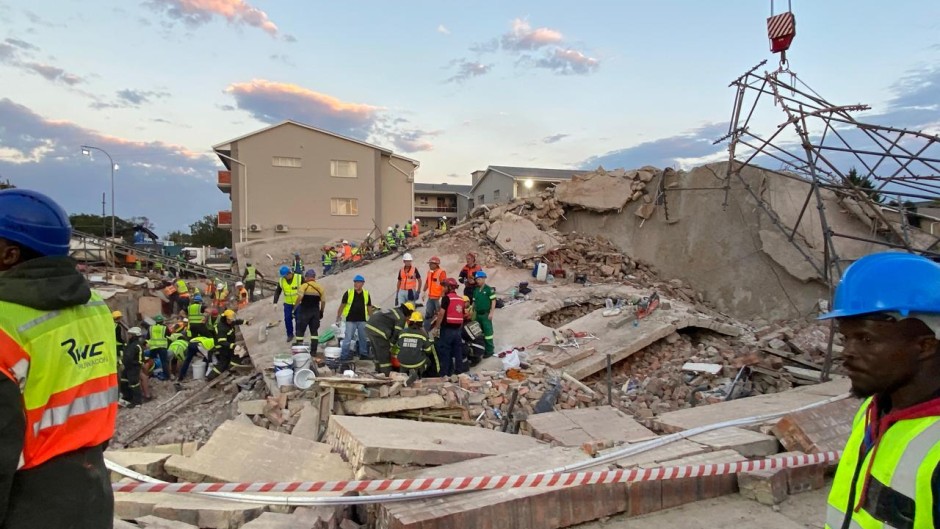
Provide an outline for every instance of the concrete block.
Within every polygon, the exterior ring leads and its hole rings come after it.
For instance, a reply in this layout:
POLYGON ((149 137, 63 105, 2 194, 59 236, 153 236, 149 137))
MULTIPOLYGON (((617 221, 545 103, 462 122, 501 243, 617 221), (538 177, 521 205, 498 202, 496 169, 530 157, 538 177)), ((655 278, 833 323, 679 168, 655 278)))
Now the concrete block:
MULTIPOLYGON (((819 464, 787 468, 787 485, 788 493, 792 495, 813 490, 817 490, 825 487, 825 476, 827 468, 827 463, 821 463, 819 464)), ((785 452, 776 455, 775 457, 784 457, 805 455, 801 452, 785 452)))
POLYGON ((113 529, 140 529, 140 527, 125 521, 119 518, 114 518, 113 525, 113 529))
POLYGON ((254 400, 243 400, 237 402, 237 409, 238 413, 249 415, 261 415, 265 412, 265 408, 267 404, 267 399, 256 399, 254 400))
POLYGON ((388 463, 404 465, 441 465, 490 455, 511 453, 532 448, 541 444, 533 438, 469 426, 373 417, 339 416, 334 414, 330 418, 325 440, 357 469, 365 465, 388 463))
POLYGON ((373 398, 368 399, 345 401, 344 408, 348 414, 360 416, 369 415, 375 415, 400 411, 441 407, 445 404, 442 396, 438 394, 430 394, 407 397, 373 398))
POLYGON ((319 441, 320 427, 320 412, 318 407, 308 401, 301 412, 298 420, 291 432, 291 435, 317 442, 319 441))
POLYGON ((196 440, 191 442, 183 442, 159 445, 153 445, 131 448, 126 448, 119 450, 111 451, 114 452, 137 452, 160 453, 175 455, 192 456, 199 448, 202 444, 196 440))
POLYGON ((282 514, 269 512, 265 512, 258 517, 244 525, 241 529, 320 529, 313 525, 308 525, 299 523, 297 518, 289 514, 282 514))
POLYGON ((334 506, 323 505, 319 506, 307 506, 299 507, 294 511, 293 516, 298 527, 312 527, 318 529, 338 529, 340 520, 345 517, 345 507, 339 506, 334 506))
POLYGON ((152 317, 162 314, 162 302, 159 298, 151 296, 141 296, 138 301, 138 311, 142 318, 152 317))
POLYGON ((815 408, 786 415, 777 422, 772 431, 787 450, 808 453, 815 453, 842 449, 851 431, 853 419, 860 405, 858 400, 849 398, 834 402, 815 408))
POLYGON ((166 520, 182 522, 205 529, 236 529, 258 516, 268 508, 263 505, 231 502, 182 494, 148 493, 115 493, 115 515, 123 519, 137 519, 152 515, 166 520))
MULTIPOLYGON (((631 455, 615 461, 614 464, 621 468, 628 469, 639 466, 645 467, 658 466, 662 466, 664 462, 678 459, 700 454, 704 454, 708 451, 703 445, 690 441, 686 439, 682 439, 638 454, 631 455)), ((600 451, 599 455, 603 456, 607 453, 624 448, 618 447, 612 449, 600 451)))
POLYGON ((688 438, 693 441, 704 445, 713 450, 722 450, 729 449, 734 450, 746 457, 764 457, 776 454, 779 450, 779 444, 776 437, 737 427, 730 427, 704 433, 688 438))
POLYGON ((601 407, 566 410, 530 415, 526 421, 532 432, 533 436, 541 440, 552 442, 565 446, 578 446, 596 441, 633 442, 653 438, 656 434, 643 426, 626 414, 609 406, 599 406, 601 407))
POLYGON ((198 529, 198 527, 183 522, 163 519, 151 515, 135 519, 138 528, 149 529, 198 529))
POLYGON ((204 447, 191 457, 173 456, 165 463, 166 471, 184 481, 201 482, 302 481, 351 479, 353 470, 338 455, 332 453, 328 445, 250 425, 227 421, 218 427, 204 447))
MULTIPOLYGON (((164 465, 166 460, 170 458, 172 454, 162 453, 134 452, 125 451, 105 451, 105 458, 117 464, 137 472, 162 480, 168 480, 170 476, 165 470, 164 465)), ((125 476, 112 472, 111 482, 120 481, 125 476)))
POLYGON ((738 473, 737 476, 740 495, 766 505, 776 505, 786 500, 788 487, 786 469, 774 469, 772 470, 760 470, 738 473))

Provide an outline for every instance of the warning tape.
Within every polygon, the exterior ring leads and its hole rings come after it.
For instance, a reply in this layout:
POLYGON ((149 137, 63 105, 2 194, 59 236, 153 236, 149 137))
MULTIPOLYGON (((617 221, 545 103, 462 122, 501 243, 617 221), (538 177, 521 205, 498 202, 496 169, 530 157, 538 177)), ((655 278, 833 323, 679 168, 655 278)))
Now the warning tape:
POLYGON ((557 487, 665 480, 734 474, 749 471, 796 467, 836 462, 842 454, 838 450, 823 453, 782 457, 728 463, 621 470, 547 474, 500 475, 479 477, 451 477, 406 479, 286 482, 228 483, 115 483, 111 485, 115 492, 156 492, 179 493, 236 492, 326 492, 334 493, 363 492, 461 491, 543 487, 557 487))

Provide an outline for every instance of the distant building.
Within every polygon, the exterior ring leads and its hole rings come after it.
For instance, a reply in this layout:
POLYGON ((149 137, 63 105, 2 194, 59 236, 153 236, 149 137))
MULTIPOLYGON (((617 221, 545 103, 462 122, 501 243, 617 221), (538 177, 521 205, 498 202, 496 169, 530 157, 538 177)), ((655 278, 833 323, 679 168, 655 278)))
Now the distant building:
POLYGON ((472 186, 466 185, 415 183, 414 207, 415 217, 419 219, 421 224, 425 226, 437 226, 441 217, 446 216, 451 224, 467 216, 469 209, 469 192, 472 186))
POLYGON ((382 231, 389 224, 400 223, 413 216, 414 176, 420 162, 395 154, 387 149, 294 121, 286 121, 216 145, 212 147, 228 170, 218 172, 218 188, 231 196, 232 210, 219 212, 219 226, 231 229, 233 243, 290 235, 317 237, 325 241, 341 238, 360 240, 377 224, 382 231))
POLYGON ((554 169, 496 166, 489 166, 485 171, 474 171, 470 192, 469 209, 482 204, 492 204, 505 203, 517 198, 537 195, 546 189, 560 182, 570 180, 574 174, 583 174, 587 172, 570 169, 554 169))

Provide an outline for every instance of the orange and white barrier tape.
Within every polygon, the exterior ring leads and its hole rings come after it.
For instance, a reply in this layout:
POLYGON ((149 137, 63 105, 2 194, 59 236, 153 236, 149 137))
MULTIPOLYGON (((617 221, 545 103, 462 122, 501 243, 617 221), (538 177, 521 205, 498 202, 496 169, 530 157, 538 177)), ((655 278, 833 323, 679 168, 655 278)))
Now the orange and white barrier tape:
POLYGON ((297 482, 215 483, 113 483, 114 492, 220 493, 273 493, 320 492, 338 493, 353 492, 377 493, 382 492, 451 491, 462 491, 516 488, 556 487, 664 480, 724 475, 759 470, 806 466, 839 461, 840 451, 727 463, 623 470, 546 474, 501 475, 478 477, 461 477, 297 482))

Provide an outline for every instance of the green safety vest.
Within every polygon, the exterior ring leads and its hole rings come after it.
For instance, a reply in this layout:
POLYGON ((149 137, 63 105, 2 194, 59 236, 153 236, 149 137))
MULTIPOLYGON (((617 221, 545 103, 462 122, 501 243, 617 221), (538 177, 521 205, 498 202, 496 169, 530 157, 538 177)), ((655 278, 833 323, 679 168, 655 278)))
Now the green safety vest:
POLYGON ((136 271, 138 271, 142 270, 142 262, 138 259, 139 260, 135 261, 135 265, 134 267, 136 271))
POLYGON ((190 343, 195 343, 199 345, 204 348, 208 352, 214 350, 216 345, 214 339, 200 336, 192 339, 190 343))
POLYGON ((256 267, 252 266, 246 266, 245 273, 246 271, 245 280, 248 281, 255 281, 256 279, 256 267))
POLYGON ((301 283, 300 274, 294 273, 293 278, 289 283, 285 277, 280 278, 279 283, 282 292, 284 296, 284 303, 290 305, 294 305, 296 302, 298 290, 301 283))
POLYGON ((167 329, 165 325, 159 324, 154 324, 150 330, 150 338, 148 341, 148 348, 153 349, 159 349, 168 347, 167 333, 167 329))
POLYGON ((333 256, 332 256, 331 252, 328 251, 323 254, 322 259, 322 263, 324 266, 328 266, 332 265, 333 256))
MULTIPOLYGON (((346 296, 347 302, 344 307, 342 314, 344 319, 347 317, 350 311, 351 307, 355 294, 355 289, 349 289, 346 296)), ((364 308, 366 308, 366 316, 368 317, 368 307, 370 303, 370 296, 368 290, 363 289, 363 294, 364 308)))
POLYGON ((201 303, 191 303, 188 308, 188 318, 190 324, 199 324, 204 323, 205 317, 202 311, 202 307, 201 303))
POLYGON ((189 290, 185 280, 179 278, 176 282, 177 288, 177 292, 180 294, 185 294, 189 292, 189 290))
POLYGON ((168 348, 169 352, 176 358, 181 361, 185 360, 186 351, 188 347, 189 343, 185 340, 179 339, 171 343, 168 348))
POLYGON ((847 512, 851 515, 849 527, 853 529, 879 529, 886 527, 932 528, 934 503, 939 500, 933 497, 932 476, 940 460, 940 415, 899 421, 888 428, 876 446, 860 459, 860 451, 865 436, 867 412, 873 398, 869 398, 864 401, 853 422, 853 428, 842 454, 828 499, 825 528, 830 529, 841 529, 847 512), (862 497, 868 468, 870 472, 866 501, 855 510, 862 497), (854 497, 855 505, 849 505, 850 496, 854 497), (852 483, 857 471, 857 481, 852 483))
POLYGON ((397 243, 395 243, 394 233, 390 231, 386 233, 386 240, 387 244, 393 246, 397 243))
POLYGON ((155 269, 162 270, 164 267, 163 262, 161 261, 156 261, 154 264, 155 269))

